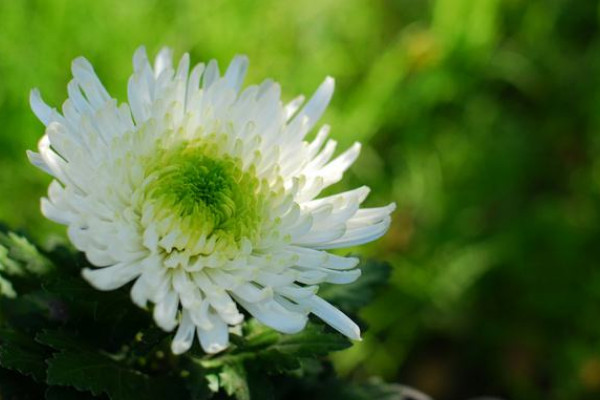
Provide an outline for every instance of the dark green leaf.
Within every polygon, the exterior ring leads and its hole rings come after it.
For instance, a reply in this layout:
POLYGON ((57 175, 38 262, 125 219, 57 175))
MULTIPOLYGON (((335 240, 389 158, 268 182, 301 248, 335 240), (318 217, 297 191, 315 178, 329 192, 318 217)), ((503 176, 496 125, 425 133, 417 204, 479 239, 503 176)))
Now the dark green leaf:
POLYGON ((131 312, 136 310, 132 304, 127 291, 119 290, 113 291, 109 293, 100 291, 94 288, 80 277, 59 277, 43 285, 46 291, 61 299, 70 303, 73 308, 79 311, 84 311, 89 313, 94 320, 99 321, 110 320, 120 316, 125 312, 131 312))
POLYGON ((45 394, 45 400, 83 400, 106 399, 105 396, 98 397, 87 393, 68 388, 55 386, 48 388, 45 394))
POLYGON ((45 359, 47 352, 45 348, 37 343, 31 338, 23 333, 8 330, 0 331, 0 365, 5 368, 16 371, 31 377, 39 382, 45 381, 45 372, 46 370, 45 359))
POLYGON ((127 365, 122 360, 122 356, 117 357, 109 354, 97 351, 78 338, 62 331, 44 331, 36 336, 37 341, 61 351, 48 360, 47 382, 52 385, 70 386, 81 391, 89 391, 95 395, 106 394, 113 400, 157 399, 164 399, 168 394, 184 397, 186 393, 182 386, 181 381, 164 376, 152 377, 127 365))
POLYGON ((35 340, 39 343, 46 345, 56 350, 71 350, 75 351, 82 350, 87 350, 88 346, 80 339, 76 337, 71 333, 60 330, 44 330, 36 335, 35 340))
POLYGON ((340 334, 331 332, 325 332, 322 326, 313 323, 309 323, 303 331, 293 335, 282 335, 278 342, 269 348, 284 354, 289 354, 298 357, 312 357, 325 355, 333 351, 337 351, 345 349, 351 346, 351 342, 346 338, 340 334))
POLYGON ((72 386, 81 391, 89 391, 96 395, 103 393, 109 394, 113 400, 135 399, 142 392, 147 391, 148 378, 134 371, 122 366, 105 356, 91 352, 63 352, 54 355, 48 362, 48 384, 57 385, 72 386))
POLYGON ((137 333, 133 341, 130 346, 131 348, 130 352, 134 356, 144 356, 150 353, 154 353, 157 351, 162 350, 166 341, 170 342, 172 338, 172 334, 167 333, 156 326, 150 326, 149 328, 137 333))
POLYGON ((60 277, 43 285, 46 291, 64 304, 67 323, 77 327, 86 339, 103 348, 117 349, 134 338, 135 334, 153 325, 150 314, 131 303, 128 289, 124 288, 109 292, 98 291, 92 287, 80 277, 60 277))
POLYGON ((247 368, 247 383, 250 391, 250 395, 252 399, 266 400, 275 400, 276 396, 274 391, 274 387, 273 383, 268 375, 264 373, 264 370, 257 368, 247 368))
POLYGON ((260 323, 254 319, 250 319, 244 326, 244 343, 243 345, 245 350, 252 349, 258 349, 265 348, 278 342, 280 338, 281 334, 278 332, 260 323))
POLYGON ((219 368, 224 365, 242 362, 250 362, 256 364, 260 364, 265 371, 278 372, 287 372, 298 369, 301 365, 299 360, 303 358, 320 357, 328 354, 333 351, 342 350, 351 346, 351 342, 341 334, 325 331, 322 325, 308 323, 304 330, 296 334, 290 335, 282 334, 254 321, 250 321, 246 325, 244 330, 247 336, 243 338, 238 338, 236 347, 229 351, 214 357, 196 360, 199 364, 206 368, 219 368))
POLYGON ((185 383, 185 386, 188 390, 192 400, 205 400, 210 398, 219 389, 217 373, 208 374, 206 369, 205 369, 188 357, 183 357, 182 362, 182 378, 185 383), (212 387, 211 384, 211 379, 212 381, 212 387))
MULTIPOLYGON (((354 383, 350 383, 339 381, 337 385, 339 390, 335 392, 331 390, 325 391, 326 396, 322 396, 323 399, 333 396, 342 400, 370 400, 374 399, 383 400, 431 400, 429 397, 417 391, 400 385, 392 384, 388 384, 380 380, 373 380, 360 384, 354 383)), ((333 384, 330 388, 334 388, 333 384)))
POLYGON ((4 369, 0 368, 0 399, 13 400, 11 399, 20 400, 38 400, 43 398, 44 388, 42 385, 37 383, 30 378, 22 374, 4 369))
POLYGON ((355 313, 362 307, 370 303, 374 297, 377 290, 388 282, 391 271, 389 264, 370 259, 361 264, 362 276, 354 282, 346 285, 325 284, 320 286, 319 295, 347 313, 355 313))
POLYGON ((157 400, 172 396, 176 398, 183 398, 185 394, 180 381, 163 378, 153 378, 116 361, 107 355, 89 351, 64 351, 53 356, 48 362, 48 383, 54 385, 71 386, 82 391, 88 391, 96 395, 103 393, 107 394, 112 400, 157 400))

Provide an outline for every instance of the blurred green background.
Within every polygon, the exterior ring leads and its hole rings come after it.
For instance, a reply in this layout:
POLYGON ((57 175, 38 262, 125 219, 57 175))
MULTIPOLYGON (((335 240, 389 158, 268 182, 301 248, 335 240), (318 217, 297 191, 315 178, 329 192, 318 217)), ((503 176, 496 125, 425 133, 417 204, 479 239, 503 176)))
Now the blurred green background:
POLYGON ((345 146, 357 140, 366 144, 360 159, 340 188, 366 184, 373 188, 370 205, 396 201, 399 207, 387 237, 359 251, 389 261, 393 267, 391 281, 361 316, 369 326, 364 341, 334 357, 339 371, 359 381, 373 375, 419 388, 439 399, 460 399, 483 394, 530 400, 600 399, 600 125, 600 9, 597 1, 475 0, 446 0, 192 1, 130 1, 0 0, 0 220, 43 241, 64 237, 64 229, 41 218, 38 199, 45 193, 49 178, 26 163, 25 149, 34 148, 44 129, 28 109, 28 90, 38 86, 49 103, 58 107, 66 97, 70 61, 81 54, 89 58, 111 93, 124 102, 131 57, 136 46, 144 43, 152 55, 164 44, 173 47, 178 55, 188 50, 196 63, 215 57, 224 65, 237 53, 246 53, 252 61, 247 83, 271 77, 283 84, 284 100, 312 92, 327 74, 336 77, 337 92, 324 120, 333 126, 333 136, 345 146))

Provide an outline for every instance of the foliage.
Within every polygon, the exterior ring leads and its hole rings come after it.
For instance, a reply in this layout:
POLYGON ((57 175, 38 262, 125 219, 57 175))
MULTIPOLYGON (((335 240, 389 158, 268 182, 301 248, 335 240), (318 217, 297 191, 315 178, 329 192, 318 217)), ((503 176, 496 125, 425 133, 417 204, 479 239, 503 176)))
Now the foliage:
MULTIPOLYGON (((600 397, 600 280, 598 269, 600 254, 600 117, 600 35, 598 1, 538 0, 349 0, 247 1, 147 0, 78 2, 70 0, 0 1, 0 122, 0 218, 13 227, 24 227, 43 243, 64 240, 64 233, 40 216, 38 198, 45 193, 47 176, 25 163, 24 150, 34 147, 43 129, 27 107, 27 92, 37 86, 57 108, 66 96, 69 62, 78 55, 89 57, 111 92, 124 101, 133 48, 146 43, 151 54, 164 45, 173 46, 177 55, 189 50, 194 61, 216 57, 223 64, 238 52, 250 56, 249 82, 271 77, 281 82, 287 100, 299 93, 309 94, 327 74, 336 77, 336 94, 324 120, 332 125, 332 136, 344 145, 360 140, 365 145, 347 188, 365 184, 373 188, 368 205, 380 205, 394 199, 398 204, 389 235, 369 248, 369 253, 392 262, 390 282, 373 293, 373 301, 358 312, 367 331, 362 342, 333 355, 337 370, 358 381, 372 374, 414 386, 440 399, 462 399, 483 395, 529 400, 594 399, 600 397)), ((7 279, 21 295, 16 278, 0 270, 0 277, 7 279)), ((58 398, 69 398, 54 387, 47 393, 58 398)), ((352 309, 340 291, 331 295, 352 309)), ((20 307, 21 311, 36 307, 36 298, 20 307)), ((18 381, 14 374, 9 371, 2 375, 18 381)), ((218 373, 209 378, 218 385, 218 373)), ((9 290, 0 282, 2 294, 9 290)))
POLYGON ((9 277, 38 277, 49 271, 52 267, 51 263, 43 256, 38 253, 36 249, 27 239, 12 232, 4 233, 0 231, 0 296, 11 298, 17 296, 9 277))
MULTIPOLYGON (((149 313, 133 305, 129 298, 128 288, 106 293, 92 288, 78 275, 86 260, 62 247, 49 252, 39 250, 23 237, 10 232, 0 232, 0 239, 11 238, 10 243, 26 248, 26 252, 13 251, 3 260, 19 271, 37 271, 29 275, 17 274, 21 280, 17 295, 1 300, 0 305, 0 398, 33 399, 76 399, 147 400, 168 398, 187 399, 235 398, 239 400, 303 398, 307 396, 326 397, 320 392, 331 389, 314 384, 324 379, 344 389, 342 398, 367 400, 374 389, 401 398, 398 390, 382 383, 348 386, 336 377, 326 357, 331 352, 348 348, 351 344, 345 337, 316 322, 310 322, 306 329, 296 335, 284 335, 264 326, 252 319, 247 319, 238 335, 232 335, 232 344, 228 350, 216 355, 205 355, 196 343, 191 351, 181 356, 173 356, 169 346, 173 335, 162 331, 155 326, 149 313), (43 260, 47 268, 32 268, 34 260, 43 260)), ((350 303, 362 304, 364 293, 372 292, 373 288, 366 287, 347 298, 350 303)), ((384 278, 368 280, 371 285, 381 284, 384 278)))

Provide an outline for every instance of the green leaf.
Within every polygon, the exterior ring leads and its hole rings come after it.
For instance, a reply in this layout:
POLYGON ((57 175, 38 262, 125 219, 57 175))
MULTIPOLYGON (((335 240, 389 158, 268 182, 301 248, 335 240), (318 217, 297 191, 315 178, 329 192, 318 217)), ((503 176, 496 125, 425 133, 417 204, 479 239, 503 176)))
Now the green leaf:
POLYGON ((346 285, 325 284, 320 286, 319 295, 347 313, 356 313, 360 308, 365 306, 371 302, 379 288, 387 283, 391 273, 391 268, 389 264, 371 259, 361 263, 362 276, 354 282, 346 285))
POLYGON ((260 368, 250 368, 252 367, 246 369, 247 375, 247 383, 250 391, 250 395, 251 399, 270 400, 274 400, 278 397, 276 397, 273 383, 268 375, 264 373, 264 370, 260 368))
POLYGON ((5 278, 0 275, 0 296, 4 296, 8 298, 14 298, 16 297, 16 293, 11 282, 5 278))
POLYGON ((22 292, 20 295, 13 299, 4 298, 0 297, 0 314, 2 315, 3 325, 18 331, 29 332, 34 332, 58 321, 62 321, 63 315, 62 313, 63 309, 61 303, 52 300, 47 294, 39 290, 34 290, 29 292, 22 292))
POLYGON ((218 376, 220 385, 225 391, 230 396, 234 395, 237 400, 250 400, 250 391, 247 380, 245 367, 241 362, 224 365, 218 376))
POLYGON ((5 368, 12 370, 31 377, 38 382, 44 382, 46 374, 46 368, 45 359, 48 353, 45 348, 34 341, 28 335, 14 331, 4 330, 0 332, 0 365, 5 368))
POLYGON ((347 338, 336 332, 326 332, 323 326, 312 323, 308 323, 304 330, 296 334, 291 335, 279 334, 279 340, 266 348, 257 352, 255 363, 260 364, 263 370, 278 373, 288 373, 294 371, 300 371, 302 368, 302 360, 317 358, 327 355, 331 352, 345 349, 351 346, 351 342, 347 338))
POLYGON ((297 357, 311 357, 327 355, 328 353, 345 349, 353 345, 347 338, 338 333, 330 332, 326 332, 321 325, 313 323, 308 323, 303 331, 293 335, 282 335, 277 343, 270 347, 270 349, 286 354, 293 355, 297 357))
POLYGON ((72 386, 80 391, 89 391, 96 395, 106 393, 114 400, 123 400, 135 398, 142 391, 148 391, 148 378, 134 371, 122 366, 105 356, 91 352, 76 352, 69 351, 56 354, 48 362, 48 383, 54 385, 72 386))
POLYGON ((415 390, 396 384, 389 384, 377 379, 373 379, 365 383, 351 383, 339 381, 337 385, 337 390, 333 390, 335 385, 329 386, 330 390, 325 392, 321 397, 325 399, 332 396, 341 400, 370 400, 374 399, 383 400, 410 400, 414 399, 425 400, 431 400, 429 397, 415 390))
POLYGON ((270 377, 274 375, 278 376, 291 374, 302 377, 305 373, 304 366, 308 365, 312 368, 311 360, 320 365, 321 361, 316 360, 320 357, 326 355, 333 351, 345 349, 351 345, 348 339, 336 332, 327 332, 321 324, 309 323, 302 332, 292 335, 284 335, 254 321, 250 321, 244 325, 245 336, 235 340, 236 344, 232 350, 219 355, 203 359, 193 359, 196 364, 203 367, 210 387, 214 391, 223 388, 226 393, 234 396, 239 400, 249 399, 252 393, 252 398, 265 399, 275 398, 276 389, 270 377))
POLYGON ((137 332, 134 339, 130 344, 130 354, 133 356, 146 356, 151 353, 164 350, 165 344, 168 348, 172 339, 172 334, 166 332, 154 325, 153 325, 148 328, 137 332))
POLYGON ((23 270, 19 264, 14 260, 10 257, 9 252, 10 252, 8 248, 1 244, 0 245, 0 271, 8 275, 23 275, 23 270))
POLYGON ((64 351, 54 355, 48 362, 48 383, 52 385, 71 386, 82 391, 88 391, 95 395, 106 394, 113 400, 133 400, 137 399, 158 400, 171 396, 175 398, 183 398, 186 394, 182 387, 181 383, 173 379, 151 377, 116 361, 107 355, 90 351, 64 351))
POLYGON ((14 280, 20 276, 22 281, 33 278, 37 279, 40 276, 49 272, 53 269, 53 265, 46 257, 41 254, 35 246, 24 237, 11 232, 5 232, 0 228, 0 295, 9 298, 15 298, 19 289, 15 290, 14 280))
POLYGON ((73 336, 71 333, 60 330, 44 330, 37 334, 35 338, 37 342, 48 346, 56 350, 70 350, 75 351, 82 350, 86 351, 88 346, 78 338, 73 336))
POLYGON ((302 332, 292 335, 281 334, 255 321, 250 321, 245 324, 244 329, 245 336, 231 341, 236 343, 232 349, 219 355, 201 359, 190 357, 196 365, 203 368, 199 375, 213 392, 221 388, 229 395, 233 395, 239 400, 245 400, 250 398, 250 392, 254 393, 253 398, 265 399, 274 398, 274 389, 266 374, 286 374, 301 370, 302 365, 301 360, 320 357, 328 354, 333 351, 342 350, 352 345, 345 337, 337 333, 325 331, 323 326, 310 322, 302 332))
POLYGON ((206 379, 208 383, 208 388, 209 388, 211 392, 217 393, 219 389, 219 383, 218 374, 214 373, 216 374, 210 374, 206 375, 206 379))
MULTIPOLYGON (((89 400, 100 399, 100 397, 95 397, 88 393, 81 392, 74 389, 67 388, 54 386, 47 389, 45 396, 45 400, 89 400)), ((104 396, 101 398, 105 398, 104 396)))
POLYGON ((254 319, 249 319, 244 325, 244 335, 242 345, 245 350, 266 348, 278 342, 281 336, 280 333, 262 324, 254 319))
POLYGON ((200 359, 196 361, 205 368, 218 368, 224 365, 248 361, 254 363, 260 363, 266 371, 283 372, 294 370, 300 367, 299 359, 324 356, 333 351, 339 351, 351 346, 351 342, 339 333, 326 331, 322 325, 310 322, 306 325, 305 329, 296 334, 288 335, 277 332, 252 320, 245 325, 246 336, 241 338, 232 336, 232 342, 237 342, 236 346, 232 346, 232 349, 215 357, 200 359))
POLYGON ((208 373, 207 370, 194 361, 189 357, 184 356, 181 361, 183 365, 181 375, 190 396, 190 400, 205 400, 211 398, 214 393, 218 392, 219 388, 218 376, 217 373, 208 373))
POLYGON ((52 385, 69 386, 81 391, 88 391, 95 395, 106 394, 113 400, 131 400, 140 399, 157 400, 172 396, 176 398, 184 398, 187 394, 180 380, 166 376, 154 377, 133 368, 121 361, 122 356, 117 356, 95 350, 80 339, 62 331, 43 331, 35 337, 37 341, 58 350, 48 361, 47 382, 52 385))
POLYGON ((0 231, 0 248, 6 249, 0 252, 0 266, 3 271, 10 275, 22 275, 27 273, 39 276, 50 272, 53 268, 52 264, 28 239, 23 236, 18 235, 13 232, 4 233, 0 231))
POLYGON ((154 325, 150 315, 147 311, 141 309, 133 304, 130 298, 128 288, 124 288, 109 292, 98 291, 92 287, 80 277, 59 277, 43 285, 46 292, 62 302, 66 308, 66 318, 68 323, 77 327, 88 340, 103 348, 117 348, 133 339, 138 332, 154 325))
POLYGON ((325 330, 322 324, 310 321, 303 330, 295 334, 282 334, 252 319, 244 325, 245 341, 240 350, 246 351, 253 350, 274 350, 284 354, 288 354, 301 357, 307 357, 324 355, 330 352, 344 349, 350 346, 351 342, 339 333, 325 330))
POLYGON ((134 309, 128 293, 120 290, 110 292, 110 293, 99 291, 94 288, 80 277, 60 277, 42 285, 46 291, 70 303, 74 309, 88 313, 95 321, 109 320, 122 315, 123 313, 134 309))
POLYGON ((44 388, 42 385, 37 383, 30 378, 22 374, 4 369, 0 368, 0 399, 13 400, 11 399, 20 400, 37 400, 43 398, 44 388))

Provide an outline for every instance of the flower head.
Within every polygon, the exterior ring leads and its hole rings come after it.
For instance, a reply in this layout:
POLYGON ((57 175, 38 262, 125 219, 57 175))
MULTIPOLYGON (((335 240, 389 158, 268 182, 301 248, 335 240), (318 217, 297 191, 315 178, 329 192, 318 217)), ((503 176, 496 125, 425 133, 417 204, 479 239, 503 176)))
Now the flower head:
POLYGON ((360 153, 359 143, 333 159, 336 142, 327 139, 329 128, 323 125, 311 142, 305 140, 330 101, 335 83, 328 77, 304 107, 302 95, 284 106, 280 100, 280 86, 270 80, 240 90, 248 63, 245 57, 236 56, 222 76, 215 60, 191 68, 187 53, 175 69, 169 49, 161 50, 152 68, 143 47, 133 57, 134 72, 128 82, 128 104, 120 104, 108 94, 89 62, 80 57, 72 63, 73 80, 68 84, 68 96, 60 113, 43 102, 37 89, 31 92, 31 109, 47 127, 37 153, 29 152, 30 162, 55 177, 41 205, 45 217, 68 226, 68 237, 95 268, 83 270, 83 277, 99 290, 112 290, 132 282, 131 297, 139 307, 152 305, 155 322, 166 331, 177 329, 172 344, 173 353, 183 353, 191 347, 196 333, 203 349, 211 354, 227 348, 229 327, 239 325, 244 318, 240 307, 266 325, 287 334, 303 330, 310 312, 353 340, 360 337, 359 328, 347 316, 317 295, 319 283, 348 284, 360 276, 356 258, 334 255, 325 250, 353 246, 374 240, 386 232, 394 205, 377 208, 358 208, 369 192, 367 186, 319 199, 320 191, 338 181, 360 153))

